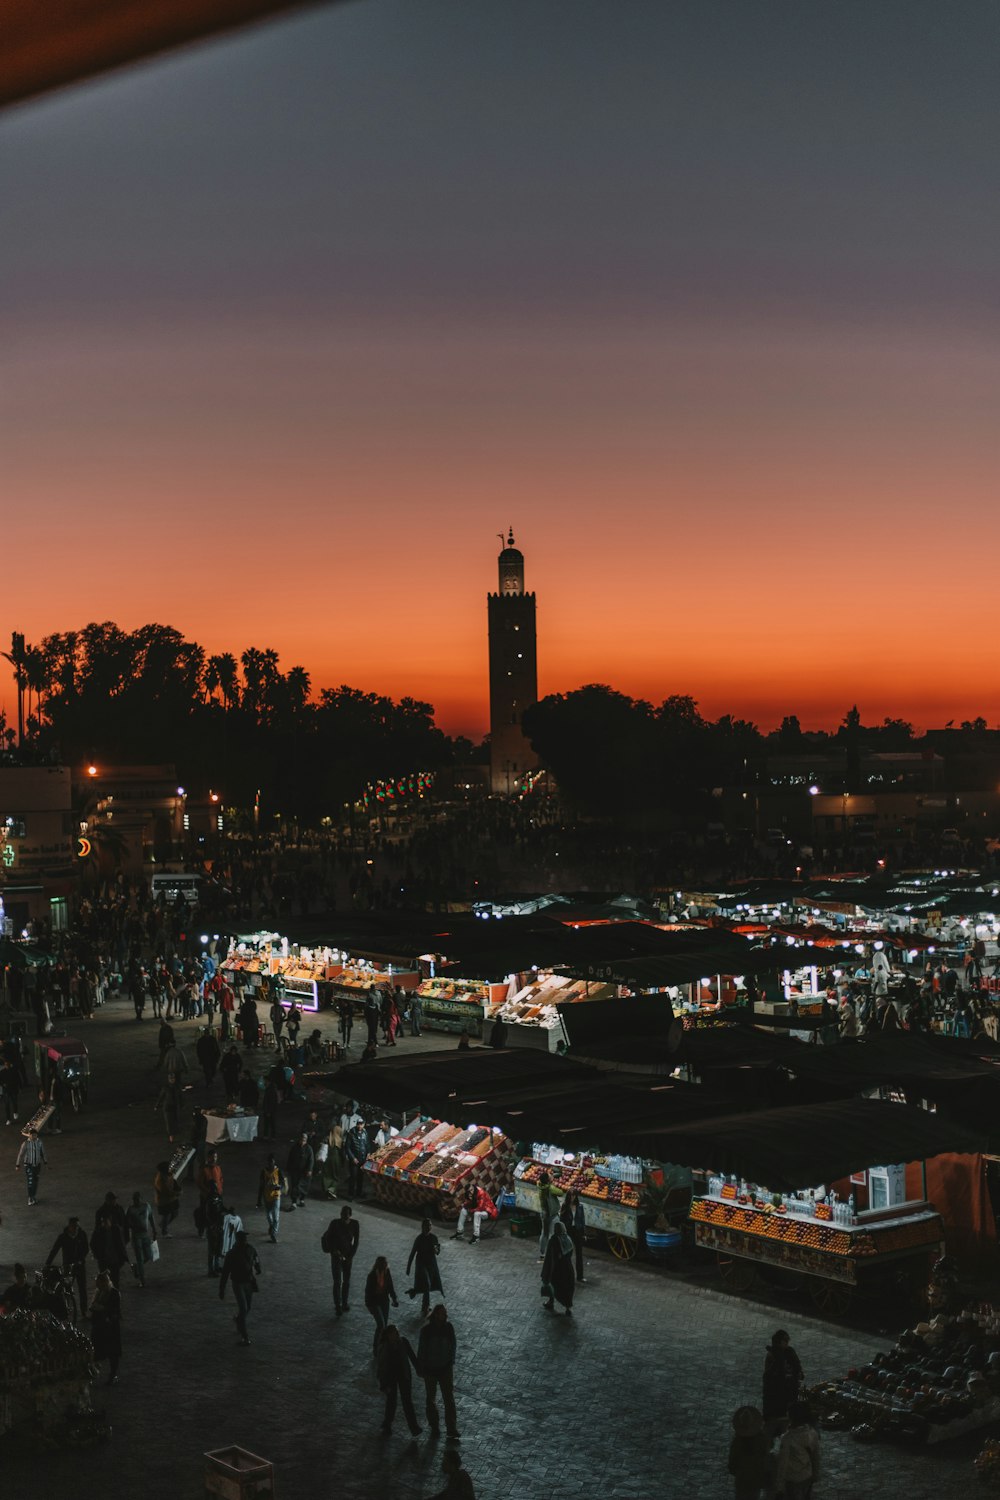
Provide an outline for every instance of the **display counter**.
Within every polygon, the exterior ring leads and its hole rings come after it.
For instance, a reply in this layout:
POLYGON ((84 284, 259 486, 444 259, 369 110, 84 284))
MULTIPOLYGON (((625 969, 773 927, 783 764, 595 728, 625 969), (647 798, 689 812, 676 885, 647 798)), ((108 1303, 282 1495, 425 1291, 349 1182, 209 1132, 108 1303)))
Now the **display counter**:
POLYGON ((335 998, 347 997, 356 1001, 363 1001, 370 989, 388 986, 391 991, 397 984, 407 991, 416 988, 419 977, 416 971, 408 970, 380 969, 357 961, 345 965, 333 976, 331 987, 335 998))
POLYGON ((539 1178, 546 1172, 554 1189, 561 1195, 573 1189, 579 1192, 586 1228, 602 1233, 607 1237, 609 1248, 621 1258, 627 1259, 633 1256, 639 1240, 638 1223, 642 1173, 641 1163, 636 1163, 639 1181, 625 1181, 612 1175, 616 1167, 603 1158, 581 1157, 578 1162, 555 1165, 532 1157, 519 1160, 514 1173, 514 1193, 516 1206, 538 1213, 541 1209, 539 1178))
POLYGON ((422 1027, 431 1031, 471 1034, 478 1037, 482 1035, 484 1011, 494 997, 499 1002, 506 995, 506 985, 493 986, 475 981, 437 977, 423 980, 415 991, 422 1007, 422 1027))
POLYGON ((694 1198, 690 1210, 697 1244, 716 1253, 723 1280, 738 1290, 745 1290, 755 1279, 756 1265, 769 1266, 810 1278, 809 1290, 816 1304, 830 1311, 845 1311, 857 1286, 876 1278, 885 1267, 910 1260, 917 1275, 925 1274, 931 1259, 944 1252, 944 1228, 939 1214, 926 1202, 899 1203, 889 1211, 852 1215, 846 1205, 778 1195, 780 1203, 776 1205, 767 1194, 758 1197, 724 1190, 694 1198))
POLYGON ((471 1185, 481 1187, 495 1200, 510 1188, 515 1154, 512 1143, 498 1130, 485 1127, 463 1128, 431 1119, 417 1119, 369 1157, 365 1167, 377 1200, 391 1205, 432 1209, 448 1220, 457 1218, 464 1192, 471 1185))
POLYGON ((549 974, 540 977, 501 1003, 491 1005, 485 1036, 487 1040, 492 1033, 492 1026, 498 1018, 506 1024, 509 1044, 517 1046, 532 1046, 555 1052, 560 1042, 567 1040, 557 1007, 564 1004, 615 998, 615 987, 608 984, 572 978, 563 975, 549 974))

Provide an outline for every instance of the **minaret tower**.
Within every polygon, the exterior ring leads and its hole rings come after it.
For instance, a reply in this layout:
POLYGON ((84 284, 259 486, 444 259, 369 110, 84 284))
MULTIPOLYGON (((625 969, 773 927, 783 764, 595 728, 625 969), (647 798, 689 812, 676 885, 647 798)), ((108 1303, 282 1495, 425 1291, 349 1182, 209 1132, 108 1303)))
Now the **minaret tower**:
POLYGON ((491 792, 497 795, 511 795, 519 790, 525 773, 537 766, 537 759, 521 728, 523 711, 537 701, 536 609, 535 595, 524 591, 524 555, 516 548, 512 528, 498 557, 499 591, 488 595, 488 621, 491 755, 491 792))

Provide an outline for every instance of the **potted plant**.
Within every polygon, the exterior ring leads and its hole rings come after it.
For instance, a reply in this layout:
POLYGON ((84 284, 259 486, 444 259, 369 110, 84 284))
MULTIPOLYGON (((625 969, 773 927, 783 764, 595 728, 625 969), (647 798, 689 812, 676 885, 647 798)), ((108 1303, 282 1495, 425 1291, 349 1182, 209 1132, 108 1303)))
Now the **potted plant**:
POLYGON ((690 1169, 676 1166, 668 1166, 663 1169, 661 1181, 645 1180, 639 1211, 653 1222, 645 1228, 644 1234, 647 1251, 654 1260, 663 1261, 681 1244, 681 1232, 671 1224, 668 1214, 671 1204, 681 1190, 690 1189, 691 1179, 690 1169))

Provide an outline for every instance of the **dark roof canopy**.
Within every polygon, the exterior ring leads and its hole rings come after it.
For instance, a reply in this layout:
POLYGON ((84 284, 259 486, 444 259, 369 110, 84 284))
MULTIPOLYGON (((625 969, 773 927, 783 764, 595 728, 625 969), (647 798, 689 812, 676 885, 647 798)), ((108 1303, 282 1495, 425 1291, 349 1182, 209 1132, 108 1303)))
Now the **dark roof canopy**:
POLYGON ((147 58, 171 48, 295 8, 304 8, 305 0, 1 0, 0 11, 0 105, 9 104, 126 64, 147 58))
POLYGON ((631 1081, 544 1053, 515 1049, 474 1049, 466 1053, 450 1051, 343 1068, 330 1080, 338 1092, 382 1109, 412 1109, 459 1124, 495 1125, 515 1140, 545 1141, 570 1149, 616 1150, 663 1161, 736 1173, 780 1190, 839 1180, 854 1170, 878 1164, 916 1160, 946 1152, 971 1152, 982 1149, 982 1138, 934 1113, 862 1098, 746 1113, 743 1105, 712 1088, 655 1076, 631 1081))
POLYGON ((721 1114, 738 1107, 720 1092, 652 1075, 630 1082, 563 1058, 523 1049, 473 1049, 462 1054, 454 1050, 343 1068, 330 1080, 336 1091, 382 1109, 415 1110, 456 1123, 497 1126, 513 1139, 551 1142, 569 1149, 616 1149, 627 1129, 660 1128, 677 1121, 721 1114))
POLYGON ((729 1115, 720 1118, 698 1120, 652 1132, 646 1124, 624 1133, 620 1148, 627 1150, 630 1139, 634 1149, 659 1160, 735 1174, 776 1190, 793 1190, 837 1181, 869 1166, 921 1160, 947 1152, 972 1153, 982 1149, 982 1138, 927 1111, 868 1099, 852 1099, 836 1102, 729 1115))

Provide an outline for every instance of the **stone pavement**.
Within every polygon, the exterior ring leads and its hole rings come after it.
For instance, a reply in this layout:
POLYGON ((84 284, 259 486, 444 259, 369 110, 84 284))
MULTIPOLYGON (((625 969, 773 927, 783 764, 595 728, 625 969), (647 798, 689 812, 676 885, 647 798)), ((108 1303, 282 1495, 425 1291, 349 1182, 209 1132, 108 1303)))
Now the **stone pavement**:
MULTIPOLYGON (((390 1439, 380 1438, 381 1402, 371 1363, 371 1322, 363 1306, 363 1278, 377 1253, 388 1255, 400 1293, 415 1220, 365 1203, 358 1208, 361 1244, 350 1315, 334 1320, 327 1262, 317 1243, 332 1211, 319 1201, 283 1219, 277 1247, 263 1239, 263 1216, 253 1208, 263 1147, 224 1146, 226 1195, 246 1217, 265 1267, 247 1349, 237 1347, 230 1299, 221 1305, 192 1224, 193 1189, 186 1189, 184 1206, 144 1292, 123 1278, 123 1360, 119 1387, 94 1393, 113 1421, 112 1441, 101 1449, 16 1456, 0 1448, 0 1495, 5 1500, 90 1495, 192 1500, 202 1495, 202 1453, 235 1442, 275 1462, 279 1499, 422 1500, 441 1489, 440 1445, 426 1435, 411 1443, 400 1413, 390 1439)), ((476 1248, 443 1239, 441 1266, 447 1304, 460 1340, 457 1384, 462 1450, 480 1500, 517 1495, 525 1500, 650 1500, 667 1495, 712 1500, 732 1494, 725 1468, 730 1413, 738 1403, 758 1400, 764 1347, 775 1326, 788 1327, 810 1381, 842 1372, 884 1346, 884 1339, 728 1296, 640 1264, 624 1265, 599 1252, 591 1255, 573 1320, 543 1312, 534 1244, 501 1233, 476 1248)), ((39 1207, 29 1211, 13 1164, 19 1137, 0 1126, 0 1274, 7 1278, 14 1259, 38 1265, 69 1212, 89 1219, 109 1186, 125 1201, 136 1186, 149 1193, 155 1162, 166 1153, 155 1097, 156 1023, 134 1023, 128 1004, 114 1000, 91 1023, 73 1022, 92 1050, 91 1107, 48 1143, 51 1166, 42 1178, 39 1207)), ((842 1433, 823 1435, 825 1469, 815 1500, 851 1500, 877 1494, 889 1500, 945 1500, 965 1494, 983 1434, 919 1453, 861 1446, 842 1433)), ((415 1345, 420 1315, 404 1296, 396 1321, 415 1345)), ((302 1111, 298 1105, 281 1120, 282 1154, 302 1111)), ((452 1046, 452 1040, 429 1038, 421 1047, 452 1046)))

